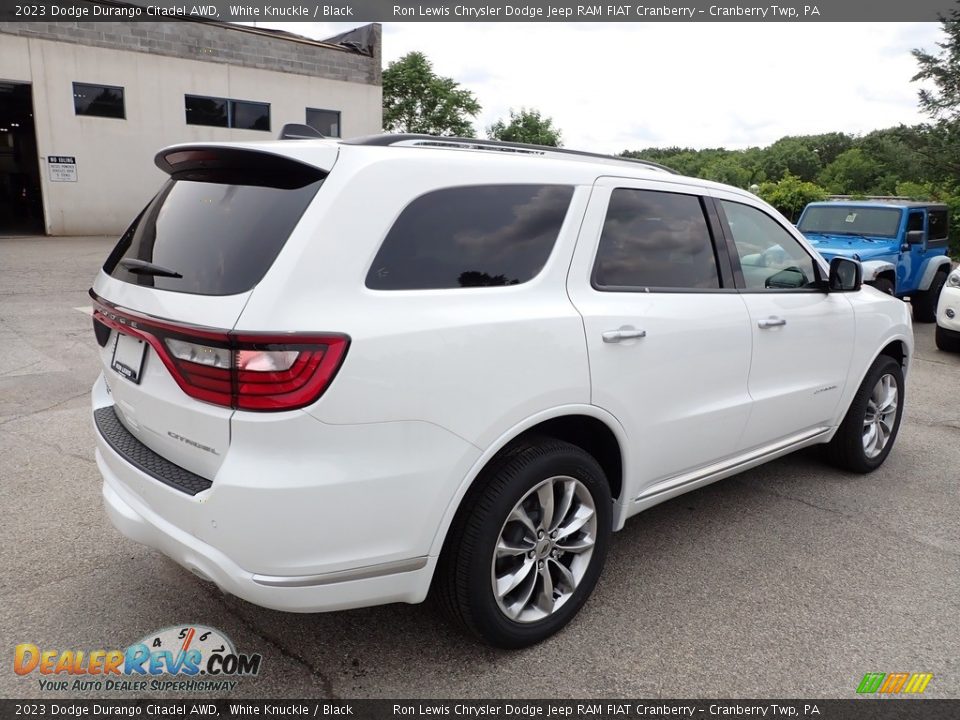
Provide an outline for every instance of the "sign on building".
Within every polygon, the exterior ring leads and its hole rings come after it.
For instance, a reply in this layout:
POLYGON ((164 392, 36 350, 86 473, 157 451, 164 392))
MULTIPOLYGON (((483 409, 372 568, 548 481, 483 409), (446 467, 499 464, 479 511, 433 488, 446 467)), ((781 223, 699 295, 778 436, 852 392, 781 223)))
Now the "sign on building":
POLYGON ((57 156, 49 155, 47 159, 49 171, 49 177, 51 182, 77 182, 77 171, 76 158, 73 156, 57 156))

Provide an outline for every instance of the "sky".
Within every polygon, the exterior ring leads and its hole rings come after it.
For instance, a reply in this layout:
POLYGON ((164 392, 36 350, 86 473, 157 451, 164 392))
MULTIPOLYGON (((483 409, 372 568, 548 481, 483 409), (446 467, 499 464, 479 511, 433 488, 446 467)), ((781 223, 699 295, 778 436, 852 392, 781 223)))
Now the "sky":
MULTIPOLYGON (((902 123, 915 124, 926 119, 917 109, 916 63, 910 52, 914 47, 933 51, 942 34, 938 23, 758 23, 657 22, 642 23, 384 23, 383 66, 415 49, 426 53, 438 74, 450 77, 473 92, 484 109, 472 122, 479 137, 497 120, 522 107, 538 109, 560 128, 565 147, 610 153, 655 146, 742 148, 767 145, 783 136, 838 131, 857 134, 902 123)), ((279 23, 277 27, 321 40, 356 25, 342 23, 279 23)))

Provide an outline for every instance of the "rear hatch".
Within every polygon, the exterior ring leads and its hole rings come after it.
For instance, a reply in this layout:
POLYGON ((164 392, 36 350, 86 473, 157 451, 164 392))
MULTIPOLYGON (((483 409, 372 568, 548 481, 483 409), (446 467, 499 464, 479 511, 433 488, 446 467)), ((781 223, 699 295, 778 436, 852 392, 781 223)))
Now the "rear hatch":
POLYGON ((264 277, 320 189, 337 156, 337 144, 288 142, 241 146, 177 146, 159 153, 156 163, 171 176, 122 237, 98 275, 93 288, 94 326, 116 418, 144 446, 189 472, 212 481, 229 447, 231 415, 239 407, 257 410, 293 409, 309 400, 318 376, 345 351, 336 338, 277 337, 264 334, 237 336, 231 332, 256 284, 264 277))

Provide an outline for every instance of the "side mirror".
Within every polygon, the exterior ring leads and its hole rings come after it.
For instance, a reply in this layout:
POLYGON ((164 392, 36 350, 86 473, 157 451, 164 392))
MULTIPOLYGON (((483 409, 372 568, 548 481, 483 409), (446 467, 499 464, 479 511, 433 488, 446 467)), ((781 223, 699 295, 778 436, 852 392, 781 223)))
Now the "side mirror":
POLYGON ((914 230, 906 232, 906 245, 916 245, 923 244, 924 240, 924 231, 920 230, 914 230))
POLYGON ((794 289, 803 287, 807 285, 809 280, 799 267, 791 267, 782 270, 768 277, 765 282, 765 288, 775 288, 794 289))
POLYGON ((860 291, 862 284, 862 267, 859 262, 845 257, 836 257, 831 260, 828 284, 828 291, 833 292, 851 292, 860 291))

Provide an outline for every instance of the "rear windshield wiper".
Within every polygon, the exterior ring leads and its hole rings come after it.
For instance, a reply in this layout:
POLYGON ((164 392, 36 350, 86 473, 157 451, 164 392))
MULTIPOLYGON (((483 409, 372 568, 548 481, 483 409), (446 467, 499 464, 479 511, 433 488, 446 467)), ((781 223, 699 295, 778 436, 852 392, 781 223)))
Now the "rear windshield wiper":
POLYGON ((137 259, 120 259, 119 264, 132 273, 137 274, 166 277, 175 278, 183 278, 182 274, 175 271, 150 262, 137 259))

